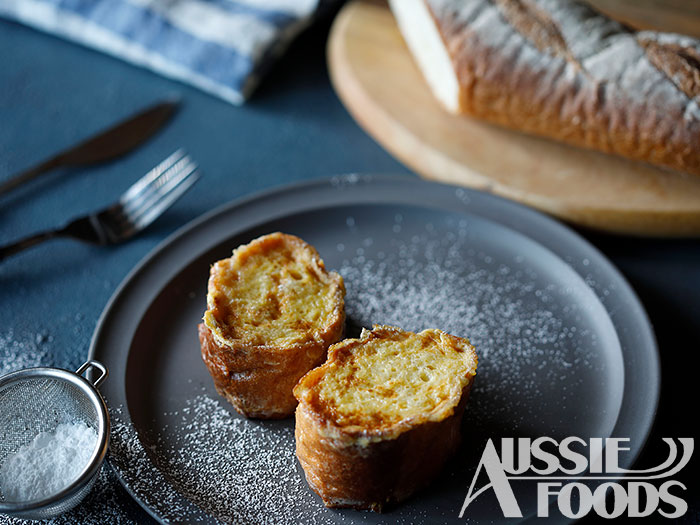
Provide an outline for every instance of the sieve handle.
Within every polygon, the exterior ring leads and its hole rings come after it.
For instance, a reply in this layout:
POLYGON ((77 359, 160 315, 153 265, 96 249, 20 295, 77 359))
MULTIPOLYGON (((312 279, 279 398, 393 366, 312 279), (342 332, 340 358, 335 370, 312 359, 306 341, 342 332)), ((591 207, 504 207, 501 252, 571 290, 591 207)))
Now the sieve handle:
POLYGON ((92 381, 93 386, 97 387, 106 379, 108 375, 108 371, 106 367, 98 361, 94 360, 91 360, 84 363, 76 372, 76 374, 81 375, 91 368, 95 368, 99 370, 101 374, 96 380, 92 381))

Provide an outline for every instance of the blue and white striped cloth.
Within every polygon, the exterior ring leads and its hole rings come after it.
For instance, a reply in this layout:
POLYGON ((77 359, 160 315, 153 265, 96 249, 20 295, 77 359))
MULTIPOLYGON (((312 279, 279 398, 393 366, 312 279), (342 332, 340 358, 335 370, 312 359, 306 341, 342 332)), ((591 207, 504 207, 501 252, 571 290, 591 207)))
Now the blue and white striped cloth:
POLYGON ((309 24, 317 10, 329 0, 0 0, 0 16, 5 17, 108 53, 171 78, 186 82, 235 104, 242 104, 257 85, 260 78, 296 35, 309 24))

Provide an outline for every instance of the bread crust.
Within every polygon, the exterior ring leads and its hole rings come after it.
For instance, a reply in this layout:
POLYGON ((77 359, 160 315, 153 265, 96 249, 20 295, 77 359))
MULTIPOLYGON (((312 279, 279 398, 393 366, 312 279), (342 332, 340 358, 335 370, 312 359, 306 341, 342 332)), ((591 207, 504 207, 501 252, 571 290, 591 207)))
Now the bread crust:
MULTIPOLYGON (((328 347, 342 337, 344 329, 344 284, 341 276, 334 272, 327 272, 323 263, 315 249, 297 237, 280 233, 274 233, 260 238, 236 250, 232 259, 239 257, 236 261, 224 260, 212 266, 209 282, 208 308, 204 323, 197 325, 202 358, 212 377, 217 392, 228 400, 240 414, 252 418, 276 419, 292 416, 297 403, 292 391, 294 386, 304 374, 325 360, 328 347), (242 333, 237 337, 236 325, 221 323, 212 326, 217 318, 217 300, 213 298, 218 289, 222 272, 231 272, 253 253, 263 253, 267 250, 278 247, 280 244, 301 252, 316 275, 328 289, 333 302, 332 311, 324 325, 309 327, 305 339, 291 344, 265 343, 266 333, 254 334, 242 333)), ((226 319, 236 316, 234 312, 218 316, 226 319)))
MULTIPOLYGON (((365 335, 380 337, 388 330, 395 331, 393 327, 375 326, 372 332, 364 332, 361 340, 346 340, 331 347, 326 363, 308 373, 295 388, 295 394, 300 402, 295 413, 296 423, 295 429, 296 453, 309 485, 321 498, 327 507, 346 507, 379 511, 404 500, 430 483, 439 473, 447 460, 457 449, 461 440, 461 423, 473 381, 477 358, 473 347, 467 342, 464 346, 474 364, 466 383, 459 392, 431 412, 399 421, 389 426, 338 425, 334 418, 333 409, 326 406, 313 395, 312 390, 323 378, 326 368, 340 359, 340 354, 350 352, 365 341, 365 335)), ((462 343, 467 340, 447 336, 462 343)))
MULTIPOLYGON (((650 31, 636 32, 574 0, 417 0, 425 3, 452 63, 459 87, 458 100, 446 104, 450 110, 514 129, 672 169, 700 175, 700 40, 684 36, 650 31)), ((401 23, 400 9, 406 9, 407 2, 395 0, 390 3, 401 23)), ((411 26, 399 24, 406 40, 414 39, 411 26)))

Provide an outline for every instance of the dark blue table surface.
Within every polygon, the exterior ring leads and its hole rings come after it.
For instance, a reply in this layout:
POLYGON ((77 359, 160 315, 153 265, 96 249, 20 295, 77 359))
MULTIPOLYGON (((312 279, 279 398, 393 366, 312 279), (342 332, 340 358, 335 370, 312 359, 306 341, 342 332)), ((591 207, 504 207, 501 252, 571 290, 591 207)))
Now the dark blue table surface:
MULTIPOLYGON (((345 110, 330 86, 325 60, 325 45, 330 23, 330 15, 300 37, 248 104, 238 108, 198 91, 98 53, 12 23, 0 21, 0 181, 109 124, 174 92, 182 96, 182 108, 168 127, 138 151, 113 163, 83 170, 60 171, 0 198, 0 244, 43 228, 57 226, 68 218, 106 205, 157 162, 179 147, 184 147, 200 165, 204 178, 145 233, 124 245, 102 248, 61 240, 39 247, 0 264, 0 374, 38 364, 75 369, 86 359, 91 335, 105 303, 132 267, 166 236, 193 218, 227 201, 285 183, 351 172, 398 173, 414 176, 363 132, 345 110)), ((658 465, 667 453, 661 437, 697 437, 697 369, 693 362, 700 342, 700 242, 696 240, 653 240, 611 236, 580 231, 618 266, 638 293, 652 321, 658 339, 663 370, 662 399, 655 427, 637 467, 658 465)), ((64 523, 147 523, 151 519, 132 501, 107 470, 81 507, 57 521, 64 523)), ((683 521, 696 524, 700 518, 699 454, 677 478, 685 484, 690 508, 683 521)))

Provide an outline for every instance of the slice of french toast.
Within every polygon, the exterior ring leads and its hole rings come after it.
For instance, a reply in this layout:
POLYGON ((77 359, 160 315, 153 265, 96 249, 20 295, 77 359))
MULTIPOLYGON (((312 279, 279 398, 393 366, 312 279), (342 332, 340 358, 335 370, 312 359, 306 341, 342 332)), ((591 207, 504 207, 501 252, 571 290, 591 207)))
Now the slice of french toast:
POLYGON ((469 341, 435 329, 414 333, 388 326, 375 325, 371 331, 363 330, 360 339, 347 339, 329 348, 327 361, 304 376, 293 390, 299 402, 296 412, 296 453, 310 486, 328 507, 349 507, 381 511, 384 506, 404 500, 436 476, 459 445, 461 421, 477 366, 477 354, 469 341))
POLYGON ((295 236, 277 232, 263 236, 234 250, 232 257, 218 261, 212 266, 208 283, 207 309, 198 328, 202 357, 210 372, 217 390, 244 416, 258 418, 283 418, 293 414, 297 402, 291 390, 304 374, 325 360, 328 347, 342 337, 344 326, 344 284, 341 275, 326 270, 323 262, 315 248, 295 236))

